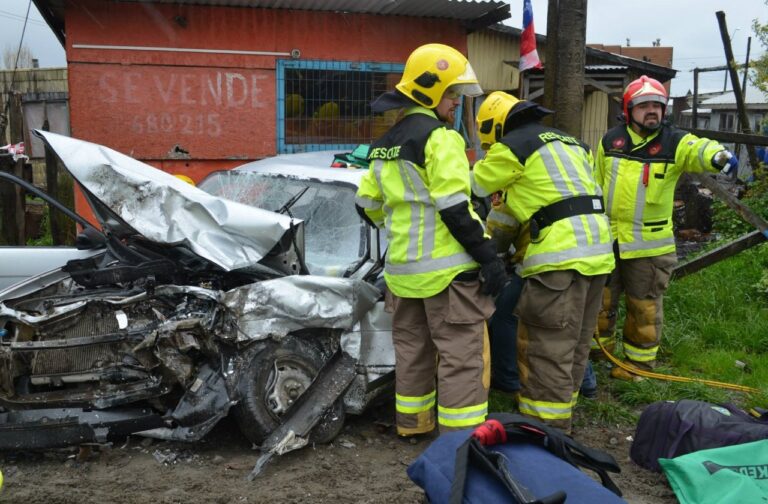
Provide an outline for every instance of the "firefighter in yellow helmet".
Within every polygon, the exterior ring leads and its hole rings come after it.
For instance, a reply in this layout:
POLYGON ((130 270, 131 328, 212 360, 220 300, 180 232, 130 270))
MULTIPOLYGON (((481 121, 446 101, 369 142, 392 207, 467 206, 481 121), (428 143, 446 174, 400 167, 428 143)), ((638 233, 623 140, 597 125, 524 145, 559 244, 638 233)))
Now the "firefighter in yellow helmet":
MULTIPOLYGON (((737 159, 717 142, 693 135, 663 122, 668 96, 661 82, 642 75, 627 86, 623 98, 625 123, 609 130, 601 140, 596 158, 596 177, 604 192, 606 209, 615 239, 616 267, 605 293, 599 324, 599 336, 606 346, 613 346, 618 302, 622 291, 626 294, 627 313, 623 331, 623 349, 628 363, 643 369, 651 369, 655 366, 663 319, 662 302, 673 268, 677 261, 672 219, 674 192, 677 181, 683 172, 726 171, 736 166, 737 159)), ((614 378, 633 379, 633 375, 617 367, 610 372, 614 378)))
POLYGON ((480 140, 488 154, 474 165, 472 185, 475 193, 481 196, 502 190, 509 212, 519 222, 529 224, 531 240, 523 257, 521 274, 525 282, 516 310, 518 318, 518 362, 520 373, 519 409, 523 413, 570 432, 572 412, 585 373, 592 335, 596 326, 602 288, 614 265, 609 222, 603 210, 601 192, 593 177, 590 149, 571 135, 540 123, 540 119, 552 112, 530 101, 522 101, 504 92, 494 92, 488 96, 477 112, 477 122, 480 140))
POLYGON ((370 105, 375 113, 401 108, 404 116, 370 147, 370 169, 361 181, 356 200, 358 212, 371 223, 386 230, 389 246, 383 275, 393 302, 393 336, 396 358, 396 421, 398 435, 407 436, 431 432, 435 426, 435 404, 440 432, 471 427, 485 421, 490 380, 489 349, 485 320, 493 313, 493 296, 507 280, 504 267, 470 202, 469 166, 462 135, 446 126, 453 123, 462 95, 474 96, 482 92, 468 60, 457 49, 441 44, 427 44, 416 49, 408 58, 402 77, 395 90, 381 95, 370 105))
MULTIPOLYGON (((520 383, 517 356, 517 338, 518 318, 514 312, 522 291, 524 283, 521 276, 523 260, 530 240, 529 223, 522 224, 518 222, 505 202, 506 194, 501 191, 491 195, 492 208, 486 219, 486 228, 497 245, 497 250, 504 255, 510 279, 495 300, 496 309, 489 322, 492 373, 491 388, 515 399, 519 396, 520 383)), ((579 397, 597 398, 597 378, 591 363, 587 362, 584 378, 579 389, 579 397)))

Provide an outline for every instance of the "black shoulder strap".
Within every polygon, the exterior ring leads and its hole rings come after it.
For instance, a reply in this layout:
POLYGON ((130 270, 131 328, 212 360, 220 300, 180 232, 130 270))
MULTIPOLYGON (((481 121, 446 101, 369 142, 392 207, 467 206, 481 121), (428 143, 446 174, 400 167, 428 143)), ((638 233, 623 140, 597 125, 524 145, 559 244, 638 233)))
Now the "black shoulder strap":
POLYGON ((497 420, 503 424, 509 439, 513 438, 538 444, 576 467, 582 467, 592 470, 599 475, 602 485, 620 497, 622 492, 609 476, 607 472, 621 473, 620 467, 613 457, 609 453, 588 447, 576 441, 559 430, 534 419, 517 414, 505 413, 490 413, 487 418, 497 420))
POLYGON ((643 162, 660 162, 673 163, 678 145, 687 132, 664 123, 659 135, 637 150, 632 150, 633 145, 626 126, 617 126, 609 130, 604 136, 602 140, 603 149, 607 156, 626 158, 643 162))
POLYGON ((381 137, 372 143, 368 155, 368 160, 379 159, 389 160, 394 159, 404 159, 423 167, 425 163, 424 147, 429 137, 434 130, 446 125, 434 117, 423 113, 414 113, 405 117, 396 124, 381 137))
POLYGON ((505 145, 512 151, 522 164, 536 151, 544 145, 550 142, 557 141, 567 144, 581 147, 587 152, 591 151, 588 146, 574 137, 555 128, 545 126, 537 122, 529 122, 514 128, 505 134, 499 141, 505 145))
POLYGON ((526 504, 561 504, 565 502, 567 496, 565 492, 558 491, 549 496, 539 499, 534 496, 531 491, 513 477, 507 466, 507 460, 503 454, 487 450, 476 438, 471 436, 457 449, 454 473, 454 478, 452 484, 449 504, 463 504, 464 491, 469 464, 474 466, 498 479, 514 498, 513 503, 526 504))

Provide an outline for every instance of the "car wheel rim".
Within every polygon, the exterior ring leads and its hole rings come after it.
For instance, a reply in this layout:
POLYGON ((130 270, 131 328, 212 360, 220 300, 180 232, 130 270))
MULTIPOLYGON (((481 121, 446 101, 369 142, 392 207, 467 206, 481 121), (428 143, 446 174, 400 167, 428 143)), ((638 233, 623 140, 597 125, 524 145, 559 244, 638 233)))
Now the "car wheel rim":
POLYGON ((313 378, 313 371, 304 364, 293 359, 279 359, 275 361, 269 377, 265 398, 267 408, 271 414, 277 418, 281 417, 310 385, 313 378))

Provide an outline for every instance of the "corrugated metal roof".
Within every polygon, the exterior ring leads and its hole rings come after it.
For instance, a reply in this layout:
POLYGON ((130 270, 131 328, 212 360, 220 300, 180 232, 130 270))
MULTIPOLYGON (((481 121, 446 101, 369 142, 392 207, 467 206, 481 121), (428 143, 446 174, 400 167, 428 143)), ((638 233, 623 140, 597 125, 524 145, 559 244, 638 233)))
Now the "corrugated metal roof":
MULTIPOLYGON (((281 9, 296 10, 325 11, 450 19, 462 21, 468 29, 479 29, 510 18, 510 4, 496 0, 125 0, 140 3, 192 4, 197 5, 281 9)), ((63 46, 65 40, 64 13, 65 0, 32 0, 63 46)))
POLYGON ((622 71, 627 69, 627 66, 623 65, 585 65, 585 71, 588 72, 614 71, 622 71))
POLYGON ((442 18, 462 20, 474 20, 490 12, 500 8, 510 8, 506 2, 498 1, 474 0, 132 0, 141 3, 159 3, 249 7, 319 11, 330 11, 343 12, 442 18))
MULTIPOLYGON (((732 90, 721 95, 707 99, 701 102, 701 106, 721 108, 723 106, 735 107, 736 103, 735 95, 732 90)), ((765 106, 768 102, 768 96, 758 89, 754 87, 747 87, 745 99, 744 101, 746 105, 761 105, 765 106)))
MULTIPOLYGON (((636 70, 658 79, 664 82, 673 78, 676 74, 676 70, 633 58, 608 52, 588 46, 586 48, 586 60, 591 64, 596 60, 601 62, 612 63, 618 67, 628 68, 636 70)), ((521 29, 505 25, 499 23, 488 27, 488 29, 498 32, 503 33, 516 38, 520 37, 522 33, 521 29)), ((541 34, 536 34, 537 45, 539 43, 539 54, 541 55, 546 44, 546 36, 541 34)))

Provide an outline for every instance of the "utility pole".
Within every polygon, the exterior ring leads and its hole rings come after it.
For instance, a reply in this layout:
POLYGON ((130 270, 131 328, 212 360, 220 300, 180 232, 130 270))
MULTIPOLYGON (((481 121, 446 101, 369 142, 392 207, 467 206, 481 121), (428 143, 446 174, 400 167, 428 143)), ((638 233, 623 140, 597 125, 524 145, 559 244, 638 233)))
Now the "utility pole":
MULTIPOLYGON (((740 132, 751 134, 752 132, 746 112, 744 98, 736 69, 737 65, 734 58, 726 23, 724 11, 717 11, 716 16, 718 20, 720 31, 728 67, 728 74, 730 78, 735 97, 740 125, 740 132)), ((753 170, 757 168, 758 164, 758 160, 754 146, 747 146, 747 152, 749 160, 753 170)))
POLYGON ((547 38, 544 95, 544 105, 555 111, 552 125, 580 139, 582 132, 582 113, 584 98, 584 70, 586 55, 586 34, 587 0, 548 0, 547 38))

